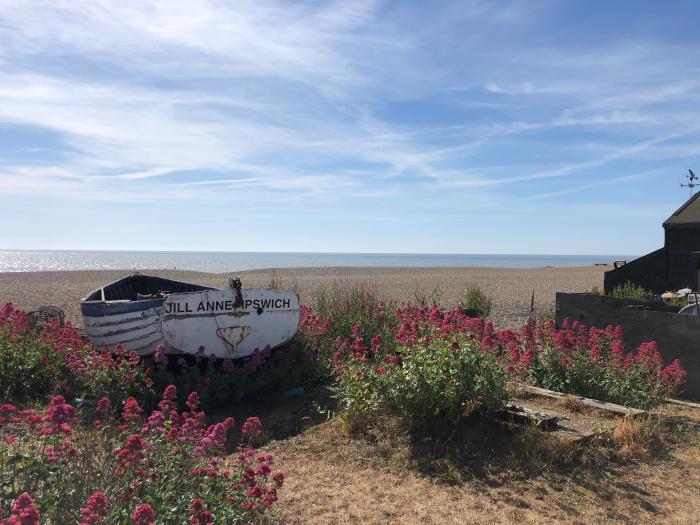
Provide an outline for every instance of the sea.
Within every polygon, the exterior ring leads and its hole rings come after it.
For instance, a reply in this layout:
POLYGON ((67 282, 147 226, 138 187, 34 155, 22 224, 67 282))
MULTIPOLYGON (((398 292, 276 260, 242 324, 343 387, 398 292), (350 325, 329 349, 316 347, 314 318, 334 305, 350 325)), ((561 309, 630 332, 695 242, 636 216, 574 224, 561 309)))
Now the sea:
POLYGON ((515 268, 562 267, 587 266, 597 264, 609 264, 615 260, 632 260, 637 256, 609 255, 546 255, 524 254, 421 254, 399 253, 307 253, 279 252, 205 252, 183 251, 95 251, 73 250, 0 250, 0 272, 103 270, 118 269, 175 269, 219 273, 224 273, 256 269, 312 267, 492 267, 515 268))

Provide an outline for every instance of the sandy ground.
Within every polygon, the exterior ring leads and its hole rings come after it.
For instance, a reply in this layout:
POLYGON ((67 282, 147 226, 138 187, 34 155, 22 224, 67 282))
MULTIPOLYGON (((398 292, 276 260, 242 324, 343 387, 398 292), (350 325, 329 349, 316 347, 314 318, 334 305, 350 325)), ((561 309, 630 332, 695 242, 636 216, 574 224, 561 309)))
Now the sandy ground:
MULTIPOLYGON (((533 290, 535 291, 535 305, 539 313, 554 309, 555 291, 575 292, 591 290, 595 286, 602 287, 603 273, 610 267, 602 266, 572 268, 509 269, 505 268, 303 268, 238 272, 245 287, 269 286, 272 280, 281 281, 282 285, 297 290, 303 302, 311 303, 318 288, 331 286, 335 280, 364 282, 381 297, 414 302, 417 296, 437 297, 443 305, 454 305, 468 283, 476 283, 494 299, 494 308, 491 317, 498 326, 519 326, 526 320, 533 290)), ((53 305, 62 308, 73 323, 80 325, 79 300, 90 291, 133 272, 129 270, 81 271, 0 273, 0 303, 11 302, 19 307, 30 310, 45 305, 53 305)), ((143 273, 215 287, 223 287, 227 285, 229 275, 175 270, 142 270, 143 273)))

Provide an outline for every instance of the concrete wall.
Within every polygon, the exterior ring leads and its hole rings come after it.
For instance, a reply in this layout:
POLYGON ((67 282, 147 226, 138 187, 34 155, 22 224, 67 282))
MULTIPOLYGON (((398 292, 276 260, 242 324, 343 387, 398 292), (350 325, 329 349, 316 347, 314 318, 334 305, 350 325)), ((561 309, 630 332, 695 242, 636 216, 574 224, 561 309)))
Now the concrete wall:
POLYGON ((604 327, 610 324, 621 324, 624 333, 626 349, 631 350, 643 342, 656 341, 660 352, 667 364, 676 358, 680 359, 683 367, 688 372, 687 380, 679 397, 700 400, 700 316, 689 316, 659 311, 630 308, 631 305, 640 304, 636 301, 586 294, 556 293, 556 322, 559 327, 566 317, 574 321, 578 320, 588 326, 604 327))

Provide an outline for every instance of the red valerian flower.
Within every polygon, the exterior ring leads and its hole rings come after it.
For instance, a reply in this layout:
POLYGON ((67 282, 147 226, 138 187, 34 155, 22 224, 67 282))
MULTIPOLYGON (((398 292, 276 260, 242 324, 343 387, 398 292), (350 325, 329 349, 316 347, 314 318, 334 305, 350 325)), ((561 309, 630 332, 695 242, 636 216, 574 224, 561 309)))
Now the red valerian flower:
POLYGON ((261 420, 257 417, 248 417, 244 423, 241 430, 242 435, 247 437, 254 438, 259 437, 262 433, 262 424, 261 420))
POLYGON ((190 525, 214 525, 214 519, 212 513, 206 509, 204 502, 201 498, 193 500, 189 510, 190 516, 190 525))
POLYGON ((87 505, 81 511, 82 520, 80 525, 92 525, 98 522, 107 515, 108 511, 107 504, 107 498, 104 492, 99 491, 94 493, 88 498, 87 505))
POLYGON ((13 505, 11 511, 11 516, 1 522, 5 525, 40 525, 40 513, 31 496, 26 492, 18 496, 13 505))
POLYGON ((146 503, 138 504, 132 513, 131 517, 135 525, 152 525, 154 522, 156 517, 156 513, 150 504, 146 503))
POLYGON ((165 365, 167 361, 165 346, 161 344, 157 346, 156 351, 154 355, 154 362, 157 364, 161 365, 165 365))
POLYGON ((200 404, 200 400, 198 392, 194 391, 189 394, 189 395, 185 404, 189 408, 192 413, 196 412, 200 404))
POLYGON ((96 410, 97 414, 104 417, 109 411, 111 407, 111 403, 108 397, 103 396, 103 397, 99 399, 96 405, 96 410))
POLYGON ((63 396, 58 395, 53 397, 49 405, 47 413, 42 421, 50 423, 50 427, 43 429, 40 433, 43 435, 51 435, 57 433, 71 434, 72 429, 68 422, 76 417, 74 408, 65 402, 63 396))
POLYGON ((138 421, 140 418, 143 411, 138 402, 135 398, 129 397, 125 402, 123 410, 123 419, 130 421, 138 421))
POLYGON ((280 487, 281 487, 285 478, 285 476, 283 472, 282 471, 278 471, 273 475, 273 479, 279 488, 280 487))

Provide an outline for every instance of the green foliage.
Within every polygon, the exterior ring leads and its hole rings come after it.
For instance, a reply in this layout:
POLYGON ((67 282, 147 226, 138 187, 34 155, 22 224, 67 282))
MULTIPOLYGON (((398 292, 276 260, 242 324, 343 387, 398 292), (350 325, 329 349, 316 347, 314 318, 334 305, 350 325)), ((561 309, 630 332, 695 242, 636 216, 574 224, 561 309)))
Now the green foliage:
POLYGON ((652 301, 654 293, 628 281, 621 285, 619 285, 613 289, 611 296, 617 298, 625 298, 634 299, 646 302, 652 301))
POLYGON ((460 307, 464 310, 471 310, 479 312, 481 317, 488 317, 491 313, 493 302, 492 298, 485 293, 478 285, 470 285, 465 289, 459 302, 460 307))
POLYGON ((138 356, 120 352, 116 354, 96 350, 82 341, 72 327, 45 327, 43 331, 21 330, 14 329, 9 325, 0 326, 0 391, 5 401, 22 402, 47 399, 50 395, 59 394, 69 399, 84 398, 93 400, 106 395, 118 403, 130 396, 135 396, 145 401, 151 399, 153 394, 146 369, 141 366, 138 356))
POLYGON ((348 418, 354 420, 370 417, 379 412, 386 411, 399 416, 412 429, 419 430, 434 421, 443 421, 455 426, 463 418, 476 410, 489 410, 497 407, 508 397, 507 386, 508 375, 493 355, 481 351, 476 344, 467 343, 460 345, 437 339, 427 347, 398 348, 400 357, 380 365, 370 363, 363 359, 353 359, 338 377, 338 398, 348 418))
POLYGON ((507 388, 508 375, 492 355, 481 351, 478 345, 467 343, 455 348, 445 340, 432 342, 428 348, 414 348, 401 354, 401 362, 395 366, 388 366, 382 377, 382 393, 388 408, 399 415, 412 427, 422 426, 434 419, 445 419, 454 425, 463 417, 478 409, 495 409, 508 397, 507 388))

